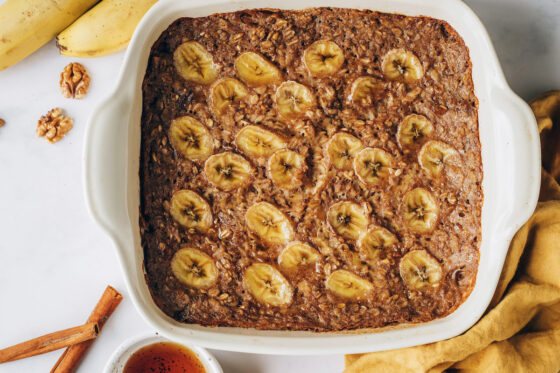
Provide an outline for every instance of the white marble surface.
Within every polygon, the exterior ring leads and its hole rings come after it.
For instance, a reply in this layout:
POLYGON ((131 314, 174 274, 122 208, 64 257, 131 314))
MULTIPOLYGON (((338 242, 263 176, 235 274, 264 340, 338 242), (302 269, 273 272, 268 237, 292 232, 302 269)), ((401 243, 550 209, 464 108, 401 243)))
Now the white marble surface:
MULTIPOLYGON (((83 199, 81 172, 83 138, 86 121, 94 106, 112 86, 122 61, 123 53, 103 58, 83 61, 92 76, 91 90, 83 101, 65 100, 58 91, 58 76, 62 68, 72 60, 59 56, 52 41, 22 62, 0 73, 0 118, 6 119, 6 125, 0 129, 0 348, 46 333, 83 323, 106 285, 111 284, 124 293, 125 299, 109 322, 81 365, 79 372, 100 372, 112 352, 126 338, 149 330, 131 304, 110 242, 88 216, 83 199), (54 146, 35 136, 36 120, 54 106, 62 106, 75 121, 75 127, 64 140, 54 146)), ((527 100, 542 91, 560 87, 560 0, 472 0, 467 2, 478 13, 493 39, 507 78, 513 89, 527 100)), ((227 373, 286 372, 340 372, 343 367, 343 356, 303 357, 281 357, 213 351, 227 373)), ((47 372, 61 353, 54 352, 0 366, 0 372, 47 372)))

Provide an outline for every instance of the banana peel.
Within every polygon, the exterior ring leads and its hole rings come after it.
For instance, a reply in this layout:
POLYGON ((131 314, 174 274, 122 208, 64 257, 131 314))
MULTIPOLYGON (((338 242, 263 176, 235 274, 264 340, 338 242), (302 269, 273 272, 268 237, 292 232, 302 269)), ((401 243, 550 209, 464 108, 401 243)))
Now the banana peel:
POLYGON ((83 58, 89 58, 105 56, 125 49, 128 44, 137 25, 145 14, 158 0, 103 0, 56 36, 56 43, 60 52, 64 56, 83 58))
POLYGON ((0 6, 0 70, 5 69, 20 61, 38 49, 50 40, 98 2, 98 0, 8 0, 0 6))

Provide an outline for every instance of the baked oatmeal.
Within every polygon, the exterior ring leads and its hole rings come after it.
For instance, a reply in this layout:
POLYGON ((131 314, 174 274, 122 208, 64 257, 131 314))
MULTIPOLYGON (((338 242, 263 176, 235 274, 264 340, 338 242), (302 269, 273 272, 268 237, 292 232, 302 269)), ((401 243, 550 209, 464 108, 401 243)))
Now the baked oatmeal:
POLYGON ((339 331, 430 321, 453 312, 469 295, 475 283, 481 238, 482 171, 478 124, 478 103, 474 94, 468 50, 460 36, 443 20, 347 9, 315 8, 301 11, 255 10, 178 19, 165 30, 152 48, 143 85, 143 100, 140 181, 141 192, 140 221, 146 278, 155 303, 169 316, 179 321, 210 326, 228 326, 286 330, 339 331))

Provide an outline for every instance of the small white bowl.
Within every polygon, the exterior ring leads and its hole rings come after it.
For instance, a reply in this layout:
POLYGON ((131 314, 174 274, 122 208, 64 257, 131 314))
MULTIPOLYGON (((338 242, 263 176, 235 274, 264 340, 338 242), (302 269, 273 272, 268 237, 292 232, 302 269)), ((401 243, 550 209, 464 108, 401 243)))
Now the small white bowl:
MULTIPOLYGON (((159 342, 171 342, 178 343, 161 336, 156 333, 149 333, 133 337, 122 343, 111 356, 104 369, 104 373, 122 373, 123 370, 128 360, 135 352, 144 347, 159 342)), ((220 365, 214 357, 204 348, 177 343, 192 351, 203 365, 207 373, 224 373, 220 365)))

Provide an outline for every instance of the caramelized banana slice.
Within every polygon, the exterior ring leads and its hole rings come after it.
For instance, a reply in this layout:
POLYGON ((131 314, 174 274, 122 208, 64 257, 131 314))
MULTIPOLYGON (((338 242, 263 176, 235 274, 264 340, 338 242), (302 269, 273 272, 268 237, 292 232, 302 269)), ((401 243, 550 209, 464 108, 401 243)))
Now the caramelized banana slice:
POLYGON ((431 136, 434 128, 432 123, 423 115, 412 114, 405 117, 398 127, 397 136, 398 141, 401 147, 404 148, 414 144, 419 144, 431 136))
POLYGON ((310 45, 304 52, 304 61, 306 66, 312 75, 321 77, 331 75, 338 71, 344 63, 344 55, 342 49, 334 42, 326 40, 319 40, 310 45))
POLYGON ((351 87, 349 99, 352 103, 363 105, 370 105, 381 98, 384 92, 385 88, 383 82, 378 81, 372 77, 360 77, 355 80, 351 87))
POLYGON ((287 143, 284 139, 272 132, 256 125, 248 125, 240 130, 236 138, 236 144, 248 156, 257 158, 268 157, 274 153, 275 151, 286 147, 287 143))
POLYGON ((170 207, 170 213, 174 219, 181 225, 187 228, 196 230, 202 233, 206 232, 212 224, 213 219, 211 209, 208 203, 203 198, 193 191, 189 190, 179 190, 172 195, 170 207))
POLYGON ((378 226, 372 226, 361 236, 357 243, 358 247, 365 253, 367 258, 375 260, 379 258, 381 252, 386 249, 397 243, 397 239, 395 235, 388 230, 382 227, 378 226))
POLYGON ((275 152, 270 158, 268 162, 268 170, 269 176, 274 183, 276 185, 289 190, 297 188, 301 186, 306 166, 304 157, 294 151, 283 149, 275 152))
POLYGON ((247 268, 244 274, 244 285, 249 291, 258 301, 268 305, 277 306, 286 305, 291 303, 293 291, 291 285, 282 275, 279 271, 269 264, 260 263, 256 263, 247 268))
POLYGON ((362 148, 362 144, 359 139, 345 132, 338 132, 331 138, 327 144, 327 155, 332 165, 339 170, 352 170, 354 158, 362 148))
POLYGON ((176 151, 180 153, 187 158, 191 160, 204 160, 212 154, 213 150, 213 143, 211 135, 209 131, 204 125, 194 118, 189 116, 185 116, 174 119, 171 123, 169 130, 169 136, 170 142, 176 151))
POLYGON ((171 261, 171 266, 172 272, 177 279, 185 285, 199 289, 204 289, 210 287, 215 284, 219 274, 214 262, 210 256, 198 249, 186 247, 176 252, 171 261))
POLYGON ((178 73, 186 80, 201 84, 209 84, 217 79, 218 73, 213 61, 211 54, 200 44, 194 41, 189 41, 180 45, 175 51, 173 57, 175 67, 178 73))
POLYGON ((304 266, 313 263, 317 262, 321 257, 318 251, 309 245, 305 243, 301 242, 295 242, 288 245, 281 253, 278 259, 279 264, 282 268, 287 269, 293 269, 300 266, 304 266))
POLYGON ((367 280, 364 279, 353 273, 346 270, 336 270, 328 278, 326 282, 326 288, 338 296, 350 300, 364 300, 373 289, 373 284, 367 280))
POLYGON ((386 54, 383 59, 382 69, 385 77, 391 80, 400 80, 408 83, 412 83, 422 78, 424 74, 423 66, 420 61, 412 52, 401 49, 393 49, 386 54))
POLYGON ((305 115, 305 113, 315 107, 316 103, 315 98, 310 89, 307 87, 294 81, 286 81, 280 85, 276 92, 275 98, 277 110, 280 116, 289 119, 296 118, 305 115))
POLYGON ((280 80, 281 78, 280 71, 270 62, 262 56, 254 52, 245 52, 238 57, 235 62, 235 68, 240 79, 248 85, 253 87, 269 85, 280 80))
POLYGON ((208 181, 221 190, 228 191, 244 186, 250 181, 253 173, 253 169, 248 161, 240 155, 230 152, 225 152, 211 156, 206 160, 204 170, 208 181))
POLYGON ((357 240, 359 237, 367 227, 368 223, 368 219, 361 206, 356 203, 348 201, 342 201, 334 204, 330 207, 327 213, 327 221, 334 231, 343 237, 348 239, 357 240))
POLYGON ((225 78, 215 83, 211 90, 210 100, 213 109, 219 116, 231 105, 244 99, 248 94, 247 88, 239 81, 233 78, 225 78))
POLYGON ((439 284, 442 278, 442 268, 438 261, 434 258, 424 249, 409 251, 401 260, 399 265, 400 275, 404 282, 410 289, 417 290, 428 288, 436 288, 439 284))
POLYGON ((245 218, 248 228, 254 232, 263 240, 271 244, 285 244, 293 239, 294 235, 294 230, 292 224, 286 215, 275 206, 267 202, 260 202, 250 206, 246 213, 245 218))
POLYGON ((394 166, 394 161, 392 156, 387 152, 378 148, 371 148, 367 147, 360 151, 356 156, 354 160, 354 170, 359 179, 366 184, 374 186, 380 184, 390 176, 390 171, 394 166))
POLYGON ((443 142, 431 140, 425 143, 418 155, 418 160, 421 167, 427 174, 431 178, 437 178, 444 174, 453 175, 461 172, 461 159, 458 152, 451 146, 443 142))
POLYGON ((405 194, 403 202, 403 221, 410 231, 422 234, 431 232, 435 228, 438 218, 438 209, 436 201, 430 192, 423 188, 416 188, 405 194))

